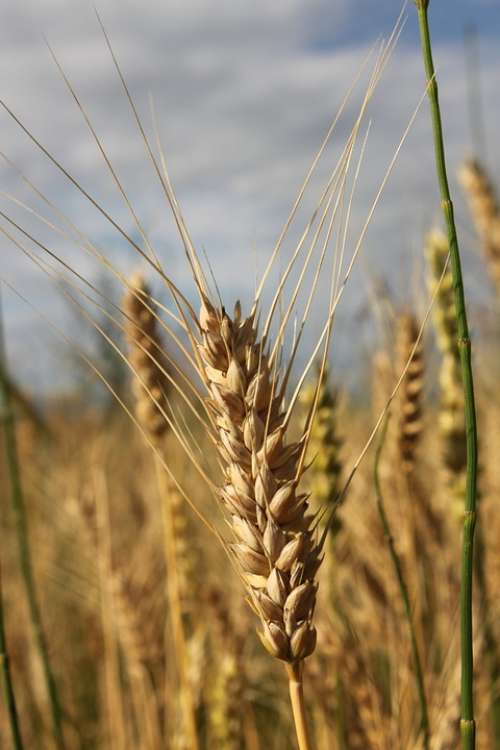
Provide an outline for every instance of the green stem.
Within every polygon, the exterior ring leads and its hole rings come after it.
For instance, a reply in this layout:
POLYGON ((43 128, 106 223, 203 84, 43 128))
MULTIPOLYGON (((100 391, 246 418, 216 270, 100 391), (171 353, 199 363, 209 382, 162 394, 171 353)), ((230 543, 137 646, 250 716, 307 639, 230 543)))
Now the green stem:
POLYGON ((6 456, 11 486, 11 494, 19 552, 21 573, 23 578, 29 607, 31 622, 36 644, 41 660, 49 698, 52 716, 54 737, 58 750, 64 750, 61 712, 56 685, 49 658, 47 644, 42 624, 41 613, 37 597, 28 537, 27 520, 23 494, 17 448, 14 419, 7 374, 6 361, 3 346, 2 332, 0 327, 0 417, 3 424, 6 456))
POLYGON ((475 749, 475 728, 473 704, 473 629, 472 624, 473 550, 474 530, 476 519, 477 430, 470 340, 468 327, 459 248, 447 176, 444 143, 437 85, 433 61, 428 18, 429 0, 416 0, 419 23, 422 52, 427 79, 433 129, 436 168, 442 207, 448 233, 455 302, 455 309, 462 379, 464 390, 467 455, 467 468, 462 550, 460 607, 461 611, 461 722, 462 747, 466 750, 475 749))
POLYGON ((13 746, 16 750, 23 750, 23 744, 19 726, 18 716, 12 679, 10 669, 10 663, 8 655, 6 638, 4 621, 3 602, 1 560, 0 562, 0 680, 12 736, 13 746))
POLYGON ((377 447, 374 464, 374 481, 378 513, 382 524, 391 559, 396 575, 410 635, 411 647, 415 673, 416 685, 420 708, 421 720, 420 727, 423 737, 423 744, 424 750, 429 750, 430 744, 430 729, 422 666, 413 619, 407 584, 404 575, 400 558, 396 550, 383 498, 379 474, 379 468, 382 451, 386 436, 389 417, 384 422, 380 439, 377 447))

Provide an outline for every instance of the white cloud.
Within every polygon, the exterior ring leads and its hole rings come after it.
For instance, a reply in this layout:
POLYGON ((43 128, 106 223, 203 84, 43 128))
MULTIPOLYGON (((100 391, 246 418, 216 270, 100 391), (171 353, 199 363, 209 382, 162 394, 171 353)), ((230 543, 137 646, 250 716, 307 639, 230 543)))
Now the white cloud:
MULTIPOLYGON (((346 2, 217 2, 196 0, 169 2, 100 3, 101 14, 149 133, 148 93, 154 96, 171 173, 197 244, 206 248, 223 289, 231 296, 252 277, 256 261, 261 268, 281 227, 308 166, 337 107, 368 47, 364 41, 324 46, 315 45, 328 22, 338 34, 355 13, 373 14, 373 39, 391 28, 377 28, 372 1, 346 2)), ((46 0, 10 7, 3 14, 0 36, 0 94, 57 158, 130 230, 131 223, 79 113, 60 78, 40 35, 46 33, 83 101, 135 205, 177 274, 187 283, 183 260, 165 202, 137 132, 92 9, 73 3, 46 0)), ((425 106, 413 129, 367 237, 367 254, 371 268, 389 270, 394 284, 400 285, 411 264, 407 258, 438 211, 428 120, 425 106)), ((421 62, 414 40, 415 22, 412 16, 371 108, 373 126, 353 214, 353 228, 359 229, 400 136, 424 88, 421 62)), ((114 257, 124 254, 124 268, 132 262, 121 240, 2 113, 2 148, 72 219, 96 240, 113 248, 114 257)), ((466 153, 468 140, 461 42, 437 45, 436 53, 452 172, 466 153)), ((3 274, 51 316, 61 317, 50 286, 16 250, 3 241, 2 251, 9 262, 3 274)), ((484 97, 491 134, 498 119, 497 80, 498 50, 486 43, 482 51, 484 97)), ((10 301, 7 307, 7 326, 19 359, 28 355, 22 339, 28 329, 41 327, 10 301)), ((33 203, 30 193, 10 171, 2 169, 2 187, 33 203)), ((88 274, 96 268, 58 238, 56 248, 88 274)), ((4 200, 1 209, 13 214, 53 244, 54 237, 4 200)), ((334 160, 335 144, 313 185, 308 207, 334 160)), ((346 298, 345 316, 361 304, 360 279, 346 298)), ((352 123, 352 106, 339 127, 337 145, 352 123)))

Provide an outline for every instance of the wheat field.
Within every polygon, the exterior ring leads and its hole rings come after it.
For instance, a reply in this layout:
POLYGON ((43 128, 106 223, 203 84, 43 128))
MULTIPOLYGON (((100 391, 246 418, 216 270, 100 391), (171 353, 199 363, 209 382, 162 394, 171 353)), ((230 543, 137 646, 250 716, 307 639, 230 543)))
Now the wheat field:
MULTIPOLYGON (((491 280, 479 307, 467 299, 467 312, 473 323, 473 358, 479 451, 476 509, 463 504, 471 491, 471 394, 467 387, 467 321, 456 293, 461 281, 452 211, 421 233, 421 269, 406 283, 415 293, 374 295, 367 308, 377 330, 354 387, 336 366, 334 345, 338 306, 361 254, 368 227, 416 116, 429 96, 435 122, 439 111, 424 24, 429 2, 417 0, 429 83, 379 180, 379 188, 360 228, 351 232, 350 218, 369 131, 369 107, 401 32, 402 17, 369 62, 355 106, 338 111, 350 124, 337 135, 336 118, 314 160, 259 278, 237 300, 219 286, 208 257, 194 245, 170 177, 161 144, 148 137, 124 77, 122 88, 177 229, 185 271, 180 280, 154 247, 83 108, 84 118, 133 219, 134 233, 126 231, 4 103, 4 111, 115 230, 135 255, 136 273, 127 273, 67 217, 59 217, 62 236, 69 231, 100 273, 110 274, 110 287, 82 275, 64 256, 5 215, 4 237, 50 278, 94 341, 89 351, 74 337, 60 334, 73 379, 72 387, 40 399, 22 387, 8 361, 9 329, 4 327, 0 368, 1 453, 0 458, 0 665, 1 669, 0 748, 40 750, 287 750, 445 750, 500 747, 500 522, 496 504, 500 493, 500 396, 498 392, 498 299, 500 272, 500 206, 487 162, 464 158, 459 180, 469 210, 462 253, 475 253, 491 280), (335 138, 339 152, 311 209, 301 213, 313 172, 335 138), (467 521, 477 513, 474 554, 468 555, 467 521), (474 717, 468 716, 467 685, 473 686, 474 717), (463 594, 468 573, 472 581, 472 600, 463 594)), ((103 26, 104 40, 121 77, 119 63, 103 26)), ((78 96, 60 68, 70 94, 78 96)))

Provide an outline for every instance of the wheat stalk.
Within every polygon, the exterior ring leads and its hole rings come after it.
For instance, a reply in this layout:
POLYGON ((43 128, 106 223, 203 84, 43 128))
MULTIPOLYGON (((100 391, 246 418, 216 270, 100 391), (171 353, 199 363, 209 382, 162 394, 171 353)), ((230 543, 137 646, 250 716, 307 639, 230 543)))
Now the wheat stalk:
POLYGON ((29 613, 34 640, 42 666, 44 678, 51 714, 54 744, 60 750, 64 750, 65 744, 62 709, 59 694, 51 661, 47 636, 43 623, 38 591, 35 580, 32 556, 29 542, 28 523, 17 443, 16 430, 10 392, 7 362, 4 344, 2 321, 0 317, 0 418, 3 424, 6 460, 10 480, 12 507, 15 519, 16 532, 19 554, 19 563, 29 609, 29 613))
MULTIPOLYGON (((148 635, 145 631, 144 588, 140 596, 135 595, 121 566, 113 566, 108 514, 107 492, 103 482, 99 482, 100 503, 96 503, 94 492, 81 491, 76 494, 76 504, 88 550, 97 555, 101 595, 102 624, 107 660, 105 671, 111 739, 119 746, 126 744, 128 731, 121 692, 121 673, 117 643, 121 646, 132 688, 134 705, 139 723, 145 727, 150 749, 154 748, 159 736, 159 728, 155 726, 154 705, 150 699, 151 691, 151 679, 147 663, 147 656, 150 650, 148 635), (138 600, 142 603, 139 609, 138 600)), ((96 479, 104 479, 99 471, 96 479)))
POLYGON ((24 747, 19 724, 19 718, 10 665, 5 627, 4 614, 4 603, 2 581, 2 563, 0 558, 0 680, 9 723, 13 746, 17 750, 23 750, 24 747))
POLYGON ((475 726, 473 698, 474 668, 473 637, 473 568, 474 532, 476 521, 477 444, 476 406, 472 365, 472 357, 459 246, 454 216, 454 209, 448 182, 443 130, 437 80, 434 65, 428 14, 429 0, 416 0, 423 63, 426 75, 432 123, 436 171, 443 214, 448 233, 457 325, 457 345, 459 350, 464 397, 464 411, 467 441, 466 485, 465 492, 462 548, 461 585, 461 700, 462 716, 461 723, 462 745, 465 750, 475 750, 475 726))

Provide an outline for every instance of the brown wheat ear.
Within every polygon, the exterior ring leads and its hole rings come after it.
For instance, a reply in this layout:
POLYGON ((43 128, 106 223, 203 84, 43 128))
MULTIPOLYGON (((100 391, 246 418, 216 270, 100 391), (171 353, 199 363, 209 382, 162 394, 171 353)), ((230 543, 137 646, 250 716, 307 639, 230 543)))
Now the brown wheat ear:
POLYGON ((400 371, 402 371, 409 359, 410 361, 405 377, 401 385, 399 404, 398 445, 403 468, 406 473, 412 473, 414 466, 417 446, 422 430, 422 400, 424 369, 423 349, 420 343, 415 349, 419 334, 419 327, 415 318, 412 314, 406 313, 400 316, 398 323, 396 346, 400 371))
POLYGON ((254 314, 242 319, 239 302, 235 305, 234 318, 230 318, 223 308, 218 310, 204 297, 199 321, 203 334, 200 350, 211 395, 209 402, 219 433, 218 450, 225 477, 220 496, 231 517, 231 524, 236 540, 231 549, 238 562, 253 605, 262 622, 261 640, 270 654, 288 663, 298 663, 314 651, 317 633, 312 622, 317 587, 315 576, 321 561, 321 552, 313 530, 314 517, 308 513, 308 497, 298 491, 298 483, 301 472, 301 443, 287 443, 285 437, 286 426, 280 391, 263 347, 259 342, 254 314))
POLYGON ((496 287, 500 292, 500 206, 492 183, 482 165, 478 162, 473 160, 465 163, 461 169, 459 174, 461 182, 466 192, 475 225, 483 243, 485 255, 489 272, 496 287))
POLYGON ((158 329, 157 319, 151 308, 153 304, 150 290, 141 273, 137 272, 130 280, 129 288, 124 297, 124 309, 128 317, 126 324, 126 337, 129 344, 129 353, 130 363, 137 376, 132 380, 135 398, 135 408, 137 417, 150 439, 158 443, 167 431, 168 425, 164 415, 167 399, 166 395, 167 389, 166 364, 162 352, 162 344, 158 329))

